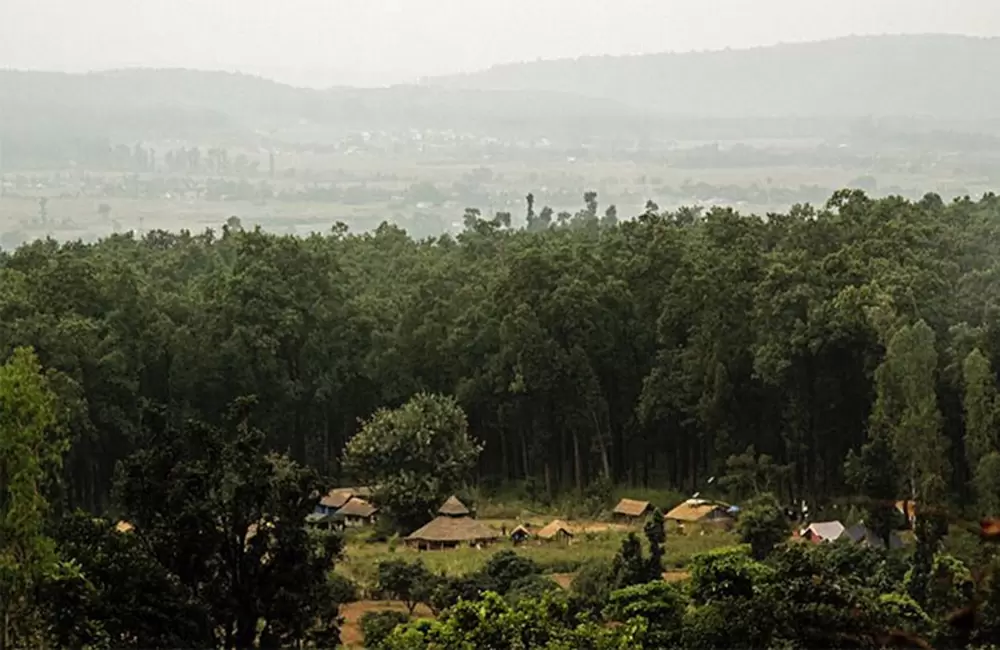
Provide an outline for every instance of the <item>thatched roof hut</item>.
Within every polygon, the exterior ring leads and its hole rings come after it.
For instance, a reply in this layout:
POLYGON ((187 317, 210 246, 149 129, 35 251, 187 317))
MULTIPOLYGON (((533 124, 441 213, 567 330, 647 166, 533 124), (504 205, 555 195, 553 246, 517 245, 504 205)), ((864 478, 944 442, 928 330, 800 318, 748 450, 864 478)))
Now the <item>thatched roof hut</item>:
POLYGON ((531 533, 525 525, 519 525, 512 530, 509 536, 512 541, 516 544, 521 543, 531 537, 531 533))
POLYGON ((472 544, 492 542, 499 538, 498 534, 490 527, 472 518, 460 516, 449 516, 443 515, 437 517, 427 524, 405 538, 406 544, 423 548, 433 549, 438 548, 452 548, 464 543, 472 544))
POLYGON ((343 507, 355 494, 348 488, 337 488, 332 490, 320 499, 319 505, 331 511, 331 513, 343 507))
POLYGON ((674 508, 665 515, 665 519, 687 523, 726 522, 732 521, 733 517, 729 513, 726 505, 711 501, 699 499, 688 499, 674 508))
POLYGON ((453 495, 447 499, 438 510, 438 514, 453 517, 464 517, 470 515, 470 510, 454 495, 453 495))
POLYGON ((371 519, 378 510, 375 506, 359 497, 354 497, 346 503, 332 515, 338 519, 371 519))
POLYGON ((612 513, 616 520, 631 522, 643 518, 654 509, 650 502, 624 498, 619 501, 612 513))
POLYGON ((551 522, 538 531, 537 536, 541 539, 546 540, 573 538, 573 533, 568 525, 563 521, 558 519, 551 522))

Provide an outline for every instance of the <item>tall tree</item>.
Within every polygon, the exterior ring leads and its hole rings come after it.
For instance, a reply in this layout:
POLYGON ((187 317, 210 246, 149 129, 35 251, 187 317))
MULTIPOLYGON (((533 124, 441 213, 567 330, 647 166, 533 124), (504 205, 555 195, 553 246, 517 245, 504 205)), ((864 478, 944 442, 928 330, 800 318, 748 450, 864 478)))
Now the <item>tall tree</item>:
POLYGON ((44 529, 49 504, 45 496, 46 489, 60 466, 67 443, 59 428, 59 408, 56 397, 32 349, 16 348, 12 355, 0 368, 0 650, 37 641, 42 629, 34 596, 42 580, 59 571, 59 560, 55 545, 44 529))
POLYGON ((465 488, 482 449, 482 444, 470 436, 466 414, 452 397, 421 393, 413 397, 397 410, 381 409, 363 424, 360 431, 347 444, 344 454, 345 468, 357 479, 373 487, 375 500, 403 531, 409 532, 424 523, 448 496, 465 488))
POLYGON ((963 407, 965 434, 964 438, 966 457, 969 469, 973 473, 977 496, 980 501, 980 505, 992 510, 992 501, 1000 496, 981 491, 989 489, 989 477, 988 472, 992 471, 993 461, 983 464, 983 460, 989 455, 997 452, 997 417, 1000 400, 997 393, 996 380, 988 360, 979 349, 975 348, 966 357, 962 365, 964 390, 963 407))
POLYGON ((883 363, 876 372, 876 401, 872 414, 872 426, 875 436, 884 431, 889 434, 896 459, 910 496, 926 504, 940 503, 943 496, 935 487, 949 478, 947 443, 942 433, 942 420, 935 391, 937 359, 934 333, 923 320, 911 325, 904 325, 889 338, 883 363))
POLYGON ((134 528, 134 533, 164 567, 207 609, 218 647, 237 650, 252 648, 260 637, 262 643, 283 645, 308 639, 323 644, 337 643, 339 635, 327 574, 341 549, 341 539, 327 534, 317 543, 305 528, 305 519, 326 489, 314 471, 299 466, 284 456, 266 453, 264 433, 249 424, 251 400, 239 400, 232 407, 222 428, 189 421, 178 429, 151 414, 148 434, 141 449, 124 462, 118 488, 122 512, 134 528))

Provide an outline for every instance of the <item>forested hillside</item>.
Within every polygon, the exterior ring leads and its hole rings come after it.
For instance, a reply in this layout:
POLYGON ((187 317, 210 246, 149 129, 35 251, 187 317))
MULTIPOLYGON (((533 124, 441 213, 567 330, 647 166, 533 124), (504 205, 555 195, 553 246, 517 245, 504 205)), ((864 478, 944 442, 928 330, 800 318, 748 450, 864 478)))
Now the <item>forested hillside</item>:
POLYGON ((931 194, 918 203, 839 192, 821 209, 802 207, 763 218, 723 210, 660 213, 654 204, 635 221, 621 222, 589 192, 579 213, 557 217, 528 201, 526 230, 511 230, 507 214, 488 220, 470 209, 462 235, 417 241, 392 225, 358 236, 339 228, 303 239, 241 229, 236 218, 219 232, 116 235, 92 245, 39 241, 5 253, 0 270, 0 346, 33 345, 68 411, 72 448, 65 465, 68 506, 106 507, 114 468, 147 433, 153 414, 179 424, 187 417, 218 424, 225 406, 240 396, 257 395, 260 405, 254 424, 267 433, 268 445, 338 481, 348 481, 337 462, 346 441, 377 407, 399 405, 420 390, 455 395, 469 417, 470 431, 486 445, 477 475, 482 486, 528 482, 539 495, 579 489, 606 472, 614 482, 701 489, 731 455, 753 448, 795 468, 778 490, 787 497, 821 498, 848 492, 843 462, 870 437, 885 434, 905 458, 932 459, 936 464, 882 469, 907 494, 929 475, 942 476, 952 496, 965 498, 972 467, 995 450, 995 371, 1000 361, 1000 264, 1000 201, 994 195, 946 204, 931 194), (964 438, 977 437, 968 461, 964 438))
POLYGON ((961 36, 921 35, 852 37, 820 42, 712 52, 672 53, 623 57, 605 56, 502 65, 480 73, 426 79, 424 83, 451 87, 531 91, 545 89, 593 97, 611 98, 663 114, 729 118, 815 116, 843 117, 882 116, 933 116, 937 118, 992 119, 1000 106, 1000 91, 982 84, 991 74, 991 62, 1000 58, 1000 39, 983 39, 961 36), (976 102, 954 102, 955 93, 975 87, 976 102))

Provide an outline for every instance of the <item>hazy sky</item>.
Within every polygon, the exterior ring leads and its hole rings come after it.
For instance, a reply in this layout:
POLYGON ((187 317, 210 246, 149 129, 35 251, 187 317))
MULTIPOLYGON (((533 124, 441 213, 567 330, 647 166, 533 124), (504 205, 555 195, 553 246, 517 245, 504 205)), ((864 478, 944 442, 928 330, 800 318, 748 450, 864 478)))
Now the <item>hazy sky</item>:
POLYGON ((0 0, 0 67, 75 70, 131 66, 189 67, 248 71, 308 85, 351 84, 375 85, 413 80, 420 76, 479 69, 501 62, 597 54, 618 54, 732 48, 868 33, 961 33, 985 36, 1000 35, 1000 0, 0 0))

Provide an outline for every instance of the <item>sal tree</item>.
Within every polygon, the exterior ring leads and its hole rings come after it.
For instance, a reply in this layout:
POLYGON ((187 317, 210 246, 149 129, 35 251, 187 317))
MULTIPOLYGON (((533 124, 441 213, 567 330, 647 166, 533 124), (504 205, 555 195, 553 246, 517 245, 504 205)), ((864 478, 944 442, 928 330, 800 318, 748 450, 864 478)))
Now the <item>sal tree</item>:
POLYGON ((452 397, 420 393, 396 410, 381 409, 362 425, 361 431, 349 441, 344 454, 345 468, 359 480, 373 486, 375 499, 400 530, 410 531, 423 524, 447 497, 465 486, 481 452, 482 445, 470 437, 466 415, 452 397))
POLYGON ((119 487, 120 504, 142 546, 198 600, 209 615, 217 647, 239 650, 256 646, 287 647, 302 640, 333 648, 338 642, 337 611, 327 574, 341 549, 339 536, 329 535, 315 541, 305 527, 305 519, 325 489, 314 470, 301 467, 284 456, 266 452, 264 433, 248 425, 250 400, 237 400, 221 428, 190 421, 178 429, 164 423, 157 425, 141 449, 124 462, 119 487))
POLYGON ((32 350, 18 347, 8 362, 0 367, 0 650, 30 642, 27 637, 38 633, 37 609, 32 597, 40 583, 58 571, 60 565, 54 543, 43 531, 48 503, 43 495, 45 484, 61 464, 66 441, 56 435, 58 419, 57 401, 32 350))

